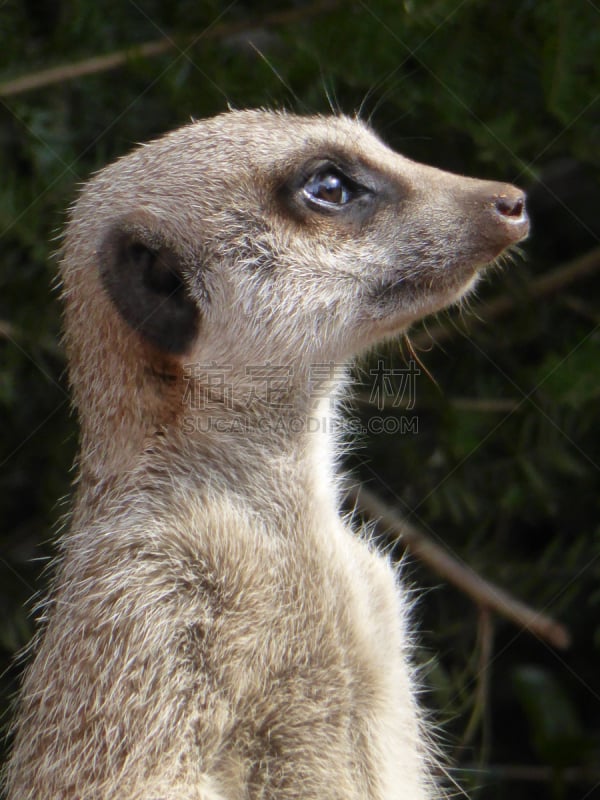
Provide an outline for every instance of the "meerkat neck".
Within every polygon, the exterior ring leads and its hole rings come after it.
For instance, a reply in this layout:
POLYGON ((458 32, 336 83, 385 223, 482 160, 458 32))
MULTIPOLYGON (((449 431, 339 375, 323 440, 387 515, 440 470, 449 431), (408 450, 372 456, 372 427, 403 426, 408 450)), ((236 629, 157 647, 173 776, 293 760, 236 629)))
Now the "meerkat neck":
MULTIPOLYGON (((92 509, 94 514, 113 502, 116 495, 136 499, 184 479, 186 487, 202 492, 208 485, 212 491, 230 491, 233 486, 237 494, 257 498, 256 487, 263 485, 271 497, 278 496, 292 504, 297 493, 306 502, 316 504, 323 513, 337 513, 338 501, 336 463, 341 417, 336 407, 339 387, 331 382, 325 389, 321 387, 317 397, 298 390, 265 403, 242 404, 217 402, 217 398, 191 398, 182 393, 182 412, 158 425, 127 408, 124 413, 112 415, 112 426, 104 425, 107 436, 99 440, 97 434, 93 437, 94 445, 88 447, 90 420, 82 419, 82 443, 79 460, 80 473, 76 509, 92 509)), ((80 527, 86 520, 76 511, 80 527)))

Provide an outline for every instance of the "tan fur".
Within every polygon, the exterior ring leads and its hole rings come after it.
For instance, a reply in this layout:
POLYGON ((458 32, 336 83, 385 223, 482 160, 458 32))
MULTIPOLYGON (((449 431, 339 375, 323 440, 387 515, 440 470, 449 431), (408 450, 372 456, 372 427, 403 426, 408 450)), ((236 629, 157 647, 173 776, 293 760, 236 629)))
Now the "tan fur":
POLYGON ((80 478, 71 526, 64 538, 55 589, 24 682, 6 781, 9 800, 233 800, 267 798, 282 800, 417 800, 433 796, 428 749, 413 695, 405 601, 390 564, 339 518, 332 437, 310 422, 331 414, 336 385, 314 385, 314 365, 340 362, 462 296, 480 268, 525 234, 527 223, 514 188, 462 178, 419 165, 391 152, 361 123, 344 118, 304 118, 258 111, 230 113, 190 125, 140 148, 101 172, 85 187, 70 217, 62 264, 66 338, 74 397, 81 423, 80 478), (178 265, 187 298, 199 312, 197 334, 182 348, 163 348, 139 334, 125 317, 137 314, 135 297, 120 314, 102 275, 119 282, 122 251, 137 265, 158 252, 178 265), (313 164, 341 160, 373 180, 372 195, 340 210, 314 208, 301 192, 313 164), (189 364, 225 367, 229 394, 208 404, 190 402, 189 364), (290 378, 274 400, 256 396, 247 366, 288 366, 290 378), (508 198, 514 208, 499 211, 498 198, 508 198), (144 251, 128 250, 129 242, 142 242, 144 251))

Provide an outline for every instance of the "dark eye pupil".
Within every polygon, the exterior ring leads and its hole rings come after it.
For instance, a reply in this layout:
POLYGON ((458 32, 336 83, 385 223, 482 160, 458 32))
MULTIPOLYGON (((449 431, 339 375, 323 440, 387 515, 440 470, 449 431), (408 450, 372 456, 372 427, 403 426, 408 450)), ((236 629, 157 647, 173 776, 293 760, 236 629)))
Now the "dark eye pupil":
POLYGON ((332 172, 325 172, 314 175, 308 182, 305 188, 306 192, 316 199, 333 204, 343 204, 349 201, 349 193, 340 176, 332 172))
POLYGON ((332 174, 328 174, 319 179, 315 187, 315 194, 320 199, 335 203, 341 203, 343 200, 343 191, 341 181, 338 176, 332 174))

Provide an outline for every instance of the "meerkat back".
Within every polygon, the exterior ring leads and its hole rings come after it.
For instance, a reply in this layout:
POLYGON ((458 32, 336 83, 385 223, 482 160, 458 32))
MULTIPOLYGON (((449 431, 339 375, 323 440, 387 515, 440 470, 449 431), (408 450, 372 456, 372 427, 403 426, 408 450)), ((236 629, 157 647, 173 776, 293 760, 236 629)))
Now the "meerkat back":
POLYGON ((435 795, 427 739, 415 701, 404 597, 389 562, 340 520, 331 424, 340 376, 324 371, 461 297, 474 284, 481 269, 528 232, 523 195, 514 187, 455 176, 411 161, 391 151, 357 120, 249 111, 229 113, 184 127, 134 151, 96 175, 82 191, 66 230, 61 269, 70 380, 81 427, 80 472, 70 527, 62 539, 60 560, 22 688, 5 782, 9 800, 259 800, 422 800, 435 795))

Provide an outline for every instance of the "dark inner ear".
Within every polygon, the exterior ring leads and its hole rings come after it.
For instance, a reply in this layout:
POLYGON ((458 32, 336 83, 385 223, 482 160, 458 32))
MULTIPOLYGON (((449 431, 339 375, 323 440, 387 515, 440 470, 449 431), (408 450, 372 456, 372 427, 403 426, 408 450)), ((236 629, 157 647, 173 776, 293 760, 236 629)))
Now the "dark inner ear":
POLYGON ((200 314, 197 304, 188 292, 183 279, 182 265, 179 256, 170 247, 142 241, 145 237, 132 232, 118 230, 110 233, 100 251, 100 271, 103 283, 117 309, 128 324, 154 345, 164 351, 175 354, 182 354, 189 349, 198 332, 200 320, 200 314))

